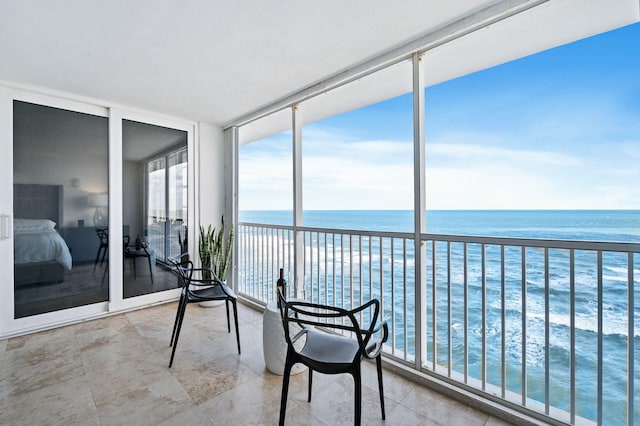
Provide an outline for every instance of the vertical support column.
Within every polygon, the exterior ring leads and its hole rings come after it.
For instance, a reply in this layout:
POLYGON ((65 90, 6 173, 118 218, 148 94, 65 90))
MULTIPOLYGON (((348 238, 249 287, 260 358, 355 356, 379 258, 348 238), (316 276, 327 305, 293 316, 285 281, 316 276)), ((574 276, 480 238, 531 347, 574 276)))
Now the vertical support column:
POLYGON ((415 322, 416 337, 415 346, 415 369, 421 371, 426 352, 426 277, 424 269, 426 263, 425 250, 420 235, 426 231, 425 173, 425 139, 424 128, 425 124, 424 101, 424 80, 423 63, 421 54, 416 52, 412 58, 413 90, 413 107, 414 181, 414 233, 415 261, 415 303, 416 309, 415 322))
POLYGON ((232 255, 232 270, 229 276, 230 284, 235 291, 239 291, 239 274, 238 263, 240 258, 239 253, 240 244, 239 237, 238 189, 239 159, 239 128, 235 126, 224 131, 225 155, 225 201, 224 213, 226 217, 230 218, 236 232, 236 236, 234 240, 232 255))
POLYGON ((299 109, 297 104, 292 106, 293 162, 293 220, 295 240, 294 251, 294 298, 305 298, 304 273, 304 232, 297 229, 303 225, 302 178, 302 120, 299 109))

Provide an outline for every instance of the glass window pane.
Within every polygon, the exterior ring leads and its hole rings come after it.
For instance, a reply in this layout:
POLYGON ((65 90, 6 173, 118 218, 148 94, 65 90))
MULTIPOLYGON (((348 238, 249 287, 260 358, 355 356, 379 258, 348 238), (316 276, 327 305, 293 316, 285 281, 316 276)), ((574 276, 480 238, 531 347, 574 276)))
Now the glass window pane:
POLYGON ((254 122, 240 128, 239 169, 239 199, 240 221, 251 222, 291 225, 293 221, 293 159, 291 123, 292 117, 290 109, 286 109, 254 122))
POLYGON ((186 252, 187 234, 187 140, 187 132, 180 130, 127 120, 123 120, 123 216, 124 234, 123 293, 125 298, 167 290, 178 287, 178 282, 167 266, 167 259, 186 252))
POLYGON ((301 103, 299 107, 305 123, 302 131, 303 151, 303 185, 304 225, 334 228, 409 231, 413 229, 413 121, 411 83, 411 61, 405 61, 301 103))
POLYGON ((109 286, 105 284, 106 241, 101 233, 108 224, 108 118, 14 100, 14 219, 15 314, 18 318, 105 301, 109 300, 109 286))

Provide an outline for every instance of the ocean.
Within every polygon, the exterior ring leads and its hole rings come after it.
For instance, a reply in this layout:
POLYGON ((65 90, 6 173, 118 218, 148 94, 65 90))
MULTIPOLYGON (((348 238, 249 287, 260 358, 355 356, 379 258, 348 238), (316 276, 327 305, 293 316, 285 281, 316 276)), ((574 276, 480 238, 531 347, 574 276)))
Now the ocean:
MULTIPOLYGON (((426 212, 426 227, 428 233, 439 234, 484 236, 509 236, 523 238, 561 239, 566 240, 595 241, 640 242, 640 210, 438 210, 426 212)), ((327 228, 379 231, 413 232, 413 211, 401 210, 312 210, 303 212, 304 226, 327 228)), ((292 211, 268 211, 246 210, 240 212, 240 222, 246 222, 285 225, 292 225, 292 211)))
MULTIPOLYGON (((560 240, 640 243, 640 210, 538 211, 440 211, 426 212, 426 232, 433 234, 462 235, 560 240)), ((604 379, 603 384, 603 424, 624 424, 626 415, 628 318, 627 256, 605 254, 603 277, 603 327, 602 334, 604 379)), ((578 416, 592 420, 597 418, 597 302, 596 269, 592 267, 595 257, 594 252, 576 252, 575 318, 576 336, 576 408, 578 416)), ((568 254, 566 250, 549 250, 550 311, 549 316, 550 372, 550 405, 561 410, 569 409, 570 352, 569 339, 570 316, 569 287, 566 281, 568 254)), ((532 274, 527 279, 527 347, 527 396, 533 400, 544 401, 544 319, 544 273, 532 274)), ((413 232, 413 211, 304 211, 304 227, 374 231, 413 232)), ((521 273, 517 268, 509 269, 509 249, 505 271, 506 287, 506 328, 516 331, 508 332, 505 356, 507 389, 517 394, 522 391, 521 338, 520 325, 522 321, 521 273)), ((469 271, 469 318, 468 365, 470 377, 481 377, 481 339, 477 338, 481 327, 482 305, 473 295, 482 293, 478 271, 469 271)), ((487 342, 493 342, 501 339, 501 290, 490 283, 486 291, 487 342)), ((462 293, 454 288, 452 292, 452 364, 459 367, 462 363, 462 318, 460 312, 462 293)), ((241 211, 240 222, 288 225, 292 223, 291 211, 241 211)), ((499 347, 488 345, 486 352, 485 376, 489 384, 500 385, 501 353, 499 347)), ((544 255, 535 250, 527 254, 527 271, 543 271, 544 255)), ((487 255, 488 283, 500 278, 491 275, 500 270, 500 255, 489 251, 487 255)), ((444 329, 438 329, 438 338, 444 336, 445 340, 438 348, 438 363, 449 358, 446 325, 444 329)), ((640 291, 634 293, 634 322, 640 325, 640 291)), ((640 361, 640 328, 636 325, 634 334, 636 366, 640 361)), ((635 254, 634 287, 640 289, 640 254, 635 254)), ((634 420, 640 425, 640 393, 637 389, 634 396, 634 420)), ((446 265, 436 264, 438 283, 447 282, 446 265)), ((451 251, 452 265, 462 258, 462 247, 453 245, 451 251)), ((454 284, 463 281, 461 268, 452 268, 450 278, 454 284)), ((438 315, 446 314, 447 304, 439 301, 438 315)), ((634 373, 636 389, 640 388, 640 367, 634 373)), ((394 300, 399 311, 406 300, 394 300)), ((409 338, 408 352, 413 350, 413 339, 409 338)), ((428 353, 433 335, 428 332, 428 353)), ((413 298, 413 290, 409 287, 407 298, 413 298)), ((480 255, 470 248, 469 257, 480 255)), ((446 294, 445 287, 437 290, 439 295, 446 294)), ((406 323, 411 324, 413 317, 408 314, 406 323)), ((407 329, 408 336, 414 331, 410 325, 407 329)), ((405 262, 414 262, 410 254, 405 262)), ((387 288, 385 294, 392 295, 387 288)))

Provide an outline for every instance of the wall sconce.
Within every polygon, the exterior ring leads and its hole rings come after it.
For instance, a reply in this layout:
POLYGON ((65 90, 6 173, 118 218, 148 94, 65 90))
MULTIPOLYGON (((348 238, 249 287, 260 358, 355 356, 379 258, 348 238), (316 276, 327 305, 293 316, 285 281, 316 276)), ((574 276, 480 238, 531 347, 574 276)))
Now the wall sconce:
POLYGON ((96 207, 96 208, 93 218, 94 227, 107 225, 101 209, 103 207, 108 207, 108 194, 101 194, 95 193, 89 195, 87 200, 87 204, 91 207, 96 207))

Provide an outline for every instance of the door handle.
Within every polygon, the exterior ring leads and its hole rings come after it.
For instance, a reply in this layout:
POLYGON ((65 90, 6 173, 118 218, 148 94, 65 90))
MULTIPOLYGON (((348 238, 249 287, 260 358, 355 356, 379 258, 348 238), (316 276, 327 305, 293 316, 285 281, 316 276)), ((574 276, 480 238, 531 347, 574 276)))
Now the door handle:
POLYGON ((6 240, 11 238, 12 234, 11 215, 4 213, 0 215, 0 240, 6 240))

